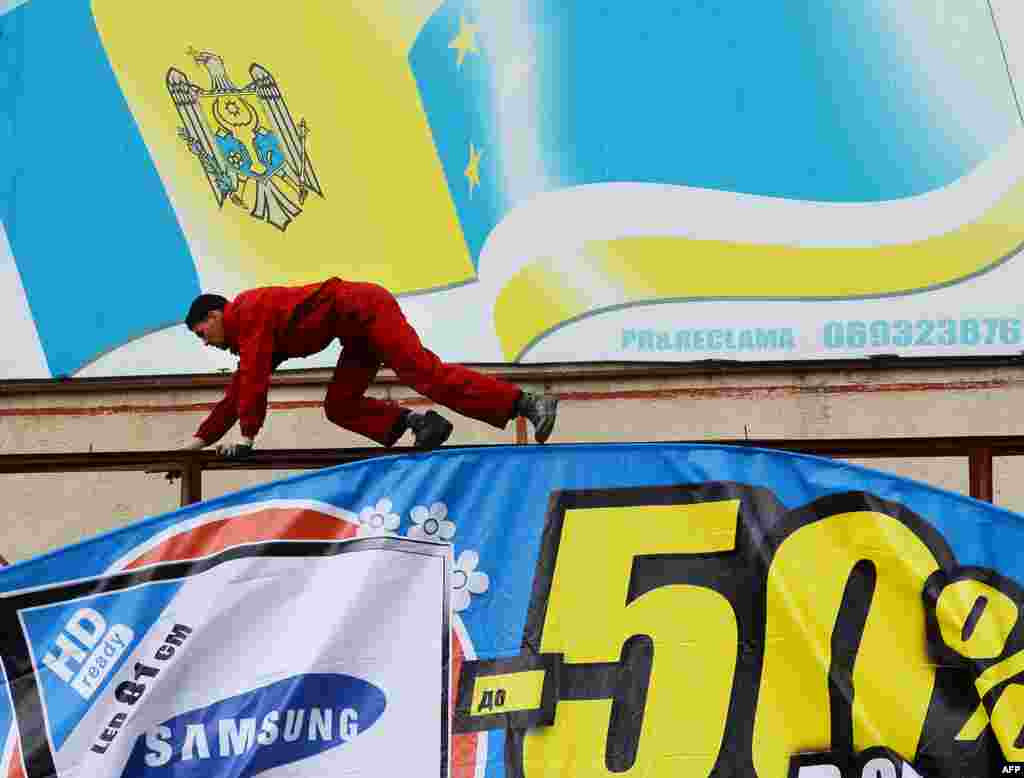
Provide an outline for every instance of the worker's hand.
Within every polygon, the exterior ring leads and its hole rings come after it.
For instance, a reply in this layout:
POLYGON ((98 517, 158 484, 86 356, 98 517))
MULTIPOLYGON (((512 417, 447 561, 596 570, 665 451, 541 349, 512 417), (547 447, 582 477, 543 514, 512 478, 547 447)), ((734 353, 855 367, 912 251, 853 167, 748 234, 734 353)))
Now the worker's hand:
POLYGON ((237 459, 245 457, 252 453, 253 445, 253 438, 242 437, 241 441, 237 443, 227 444, 220 444, 216 447, 216 451, 223 457, 231 459, 237 459))
MULTIPOLYGON (((183 450, 200 450, 208 445, 205 440, 198 437, 192 437, 179 447, 183 450)), ((181 471, 177 470, 170 470, 165 473, 166 480, 173 482, 181 477, 181 471)))

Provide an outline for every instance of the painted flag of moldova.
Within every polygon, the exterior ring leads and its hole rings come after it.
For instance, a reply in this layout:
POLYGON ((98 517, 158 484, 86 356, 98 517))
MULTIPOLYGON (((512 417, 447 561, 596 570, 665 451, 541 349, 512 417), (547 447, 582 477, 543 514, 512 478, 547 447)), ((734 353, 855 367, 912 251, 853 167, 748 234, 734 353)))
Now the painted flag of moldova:
POLYGON ((52 374, 71 374, 99 356, 149 332, 180 323, 190 301, 200 289, 230 295, 255 286, 313 282, 332 275, 380 283, 399 294, 441 289, 473 280, 474 270, 445 181, 407 56, 429 10, 347 2, 283 4, 266 0, 178 0, 172 3, 126 3, 121 0, 29 0, 13 7, 0 1, 0 117, 0 214, 52 374))
POLYGON ((269 0, 128 2, 117 0, 27 0, 0 18, 0 214, 52 374, 71 374, 110 349, 177 322, 199 288, 231 295, 254 285, 310 282, 332 275, 381 283, 398 293, 439 290, 499 271, 497 298, 485 300, 507 360, 519 359, 535 338, 566 321, 615 305, 663 300, 767 297, 786 300, 881 296, 953 283, 1008 257, 1024 236, 1024 181, 975 222, 920 241, 914 236, 882 246, 813 246, 691 239, 687 222, 714 208, 710 194, 801 203, 812 217, 819 203, 876 207, 941 191, 973 173, 1014 137, 1022 121, 990 8, 973 0, 909 0, 896 4, 814 4, 805 0, 644 2, 343 0, 286 4, 269 0), (682 187, 704 199, 661 231, 641 227, 646 213, 664 208, 682 187), (494 229, 533 206, 542 211, 528 229, 494 229), (481 261, 504 241, 506 269, 481 261), (608 235, 607 214, 622 228, 608 235), (565 243, 584 249, 567 257, 565 243))

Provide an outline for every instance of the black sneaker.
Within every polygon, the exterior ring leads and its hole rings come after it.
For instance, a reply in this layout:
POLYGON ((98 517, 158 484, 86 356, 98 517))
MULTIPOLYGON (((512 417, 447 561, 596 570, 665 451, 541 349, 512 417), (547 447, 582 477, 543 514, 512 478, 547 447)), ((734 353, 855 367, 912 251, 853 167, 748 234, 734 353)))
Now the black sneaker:
POLYGON ((427 450, 438 448, 447 440, 453 430, 453 424, 436 412, 432 410, 422 414, 410 412, 407 418, 407 425, 413 432, 415 436, 415 447, 427 450))
POLYGON ((547 395, 537 395, 524 392, 518 403, 519 415, 526 417, 534 425, 536 443, 545 443, 552 433, 556 421, 558 400, 556 397, 547 395))

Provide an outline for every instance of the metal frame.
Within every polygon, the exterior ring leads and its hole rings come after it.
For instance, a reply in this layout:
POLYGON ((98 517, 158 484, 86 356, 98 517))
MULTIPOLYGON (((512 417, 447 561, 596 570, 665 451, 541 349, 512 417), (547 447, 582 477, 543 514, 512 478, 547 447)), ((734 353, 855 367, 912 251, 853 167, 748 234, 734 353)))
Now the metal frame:
MULTIPOLYGON (((92 471, 139 471, 172 475, 180 480, 182 507, 202 500, 202 474, 208 470, 280 470, 313 469, 374 458, 418 451, 410 447, 301 450, 297 449, 256 450, 245 459, 228 460, 211 451, 166 451, 39 454, 0 454, 0 473, 54 473, 92 471)), ((965 436, 959 437, 778 440, 722 440, 676 441, 680 443, 728 445, 772 449, 830 457, 867 459, 878 458, 922 458, 963 457, 968 461, 970 495, 978 500, 993 502, 993 458, 1001 456, 1024 456, 1024 436, 965 436)), ((464 448, 493 448, 493 445, 477 445, 464 448)))

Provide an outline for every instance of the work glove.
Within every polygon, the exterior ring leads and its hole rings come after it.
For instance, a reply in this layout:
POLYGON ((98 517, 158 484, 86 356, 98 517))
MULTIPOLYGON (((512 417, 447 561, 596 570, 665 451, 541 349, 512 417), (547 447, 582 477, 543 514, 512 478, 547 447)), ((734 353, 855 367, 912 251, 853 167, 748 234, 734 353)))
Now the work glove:
POLYGON ((216 448, 217 453, 226 458, 233 459, 238 459, 243 458, 251 454, 253 447, 253 439, 243 436, 238 443, 224 444, 219 444, 216 448))

